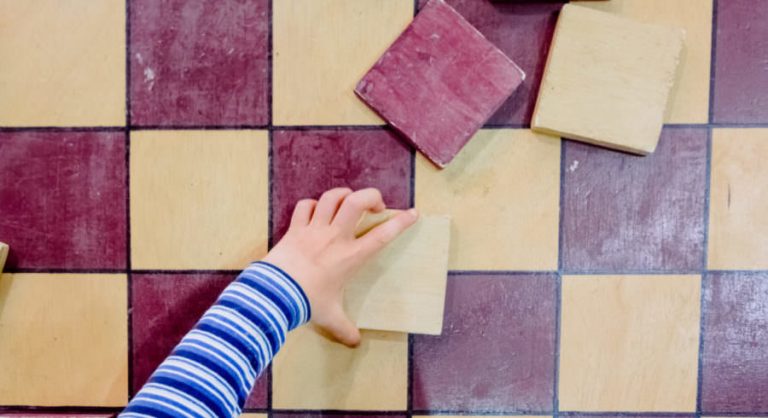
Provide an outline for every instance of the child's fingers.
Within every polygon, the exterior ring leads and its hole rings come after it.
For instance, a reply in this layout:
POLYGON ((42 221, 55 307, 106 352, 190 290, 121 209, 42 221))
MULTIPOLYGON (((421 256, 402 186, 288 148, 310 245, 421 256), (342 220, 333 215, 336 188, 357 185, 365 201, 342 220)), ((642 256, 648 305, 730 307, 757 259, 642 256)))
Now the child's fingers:
POLYGON ((295 227, 304 226, 308 225, 316 206, 317 201, 312 199, 303 199, 298 202, 295 207, 291 218, 290 227, 295 227))
POLYGON ((368 211, 375 212, 379 212, 385 209, 385 205, 380 191, 374 188, 368 188, 356 191, 346 197, 333 220, 333 224, 338 226, 344 231, 352 234, 364 213, 368 211))
POLYGON ((361 246, 363 253, 369 255, 376 253, 396 238, 403 232, 416 222, 418 218, 418 212, 414 209, 409 209, 398 214, 387 221, 377 226, 357 240, 361 246))
POLYGON ((348 188, 334 188, 323 193, 317 203, 310 223, 315 224, 325 225, 329 224, 338 210, 340 205, 346 196, 352 193, 352 190, 348 188))

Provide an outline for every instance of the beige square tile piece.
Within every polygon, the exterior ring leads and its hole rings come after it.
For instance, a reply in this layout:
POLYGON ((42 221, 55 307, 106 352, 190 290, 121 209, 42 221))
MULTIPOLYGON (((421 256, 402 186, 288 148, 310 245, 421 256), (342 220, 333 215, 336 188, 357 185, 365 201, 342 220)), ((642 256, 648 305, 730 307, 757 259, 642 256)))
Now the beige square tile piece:
MULTIPOLYGON (((442 332, 446 288, 450 237, 450 219, 445 216, 421 216, 418 222, 379 253, 360 270, 345 288, 345 310, 359 328, 438 335, 442 332)), ((382 222, 399 212, 390 210, 388 214, 367 216, 380 218, 382 222)))
POLYGON ((240 269, 266 253, 268 229, 268 137, 266 131, 140 131, 131 133, 130 194, 132 263, 134 268, 145 269, 240 269))
POLYGON ((685 34, 682 29, 643 23, 577 5, 566 4, 561 11, 550 50, 532 122, 533 129, 612 148, 645 155, 655 150, 663 124, 670 92, 675 80, 685 34))
POLYGON ((695 412, 696 404, 701 277, 697 276, 650 275, 646 276, 564 276, 562 288, 562 312, 559 389, 560 409, 568 411, 642 411, 695 412))
POLYGON ((289 334, 285 345, 273 360, 273 408, 296 409, 384 410, 405 410, 407 395, 407 365, 408 359, 407 334, 376 331, 362 331, 362 344, 353 350, 320 336, 311 326, 304 326, 293 331, 289 334))
POLYGON ((0 275, 0 384, 0 405, 71 406, 121 406, 126 404, 128 395, 127 280, 126 275, 88 274, 18 274, 0 275))
POLYGON ((355 95, 354 90, 356 84, 413 19, 413 0, 280 0, 273 3, 273 42, 274 48, 273 69, 273 103, 274 125, 376 125, 385 123, 355 95))
POLYGON ((672 90, 666 123, 708 123, 711 46, 713 1, 709 0, 616 0, 607 1, 599 0, 597 1, 580 1, 580 5, 604 11, 643 22, 667 25, 673 27, 683 28, 686 32, 685 45, 682 52, 678 77, 672 90))
POLYGON ((0 0, 0 91, 0 126, 121 126, 125 124, 125 2, 116 0, 0 0))
POLYGON ((450 165, 441 171, 420 155, 417 157, 415 179, 416 206, 424 213, 445 214, 451 216, 452 223, 449 268, 455 270, 557 270, 558 240, 560 164, 560 139, 526 130, 500 129, 496 130, 482 130, 473 137, 450 165))
POLYGON ((768 155, 768 129, 755 129, 744 128, 740 129, 713 129, 710 207, 708 251, 708 268, 733 270, 767 269, 768 227, 765 222, 765 217, 768 212, 768 190, 765 186, 768 182, 768 167, 764 161, 764 156, 768 155))

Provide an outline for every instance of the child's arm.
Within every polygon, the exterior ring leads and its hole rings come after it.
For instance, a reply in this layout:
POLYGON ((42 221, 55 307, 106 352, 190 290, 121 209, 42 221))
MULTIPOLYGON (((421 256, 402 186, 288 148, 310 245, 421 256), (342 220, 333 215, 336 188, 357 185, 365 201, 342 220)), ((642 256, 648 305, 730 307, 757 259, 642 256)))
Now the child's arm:
POLYGON ((190 416, 234 417, 239 415, 255 381, 283 344, 287 332, 310 319, 339 341, 350 346, 358 345, 360 338, 359 331, 344 313, 342 303, 344 285, 357 268, 416 221, 418 216, 414 210, 403 212, 359 238, 354 235, 356 225, 366 211, 379 212, 386 208, 380 194, 375 188, 357 191, 341 188, 325 192, 318 201, 302 200, 296 205, 288 232, 262 262, 255 262, 242 272, 158 368, 120 416, 148 416, 157 417, 190 416))

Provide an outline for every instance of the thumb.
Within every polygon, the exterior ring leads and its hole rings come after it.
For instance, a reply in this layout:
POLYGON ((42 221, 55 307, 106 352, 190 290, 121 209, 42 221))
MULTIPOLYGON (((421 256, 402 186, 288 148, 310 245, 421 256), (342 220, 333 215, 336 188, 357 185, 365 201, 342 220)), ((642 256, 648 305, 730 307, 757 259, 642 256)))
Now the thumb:
POLYGON ((361 338, 359 330, 356 326, 347 316, 340 305, 335 305, 328 313, 328 315, 315 321, 318 326, 339 342, 349 347, 356 347, 360 342, 361 338))

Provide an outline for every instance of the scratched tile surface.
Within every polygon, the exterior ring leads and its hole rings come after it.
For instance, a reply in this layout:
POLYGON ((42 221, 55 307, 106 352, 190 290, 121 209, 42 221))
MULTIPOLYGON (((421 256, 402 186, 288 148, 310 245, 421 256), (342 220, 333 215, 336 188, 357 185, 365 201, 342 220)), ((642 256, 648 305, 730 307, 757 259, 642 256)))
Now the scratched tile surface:
POLYGON ((294 201, 336 186, 380 187, 389 206, 453 215, 451 258, 443 336, 365 333, 366 343, 355 352, 330 343, 305 328, 292 335, 282 358, 257 383, 245 409, 252 418, 462 416, 767 417, 768 405, 768 228, 765 224, 768 141, 768 2, 761 0, 637 0, 579 1, 583 5, 639 20, 683 27, 689 38, 658 151, 647 157, 636 157, 530 132, 528 126, 562 1, 444 0, 527 73, 526 79, 447 168, 439 171, 356 97, 353 88, 427 0, 0 0, 0 239, 12 248, 0 285, 0 416, 77 417, 109 415, 119 410, 245 263, 260 256, 284 234, 294 201))

